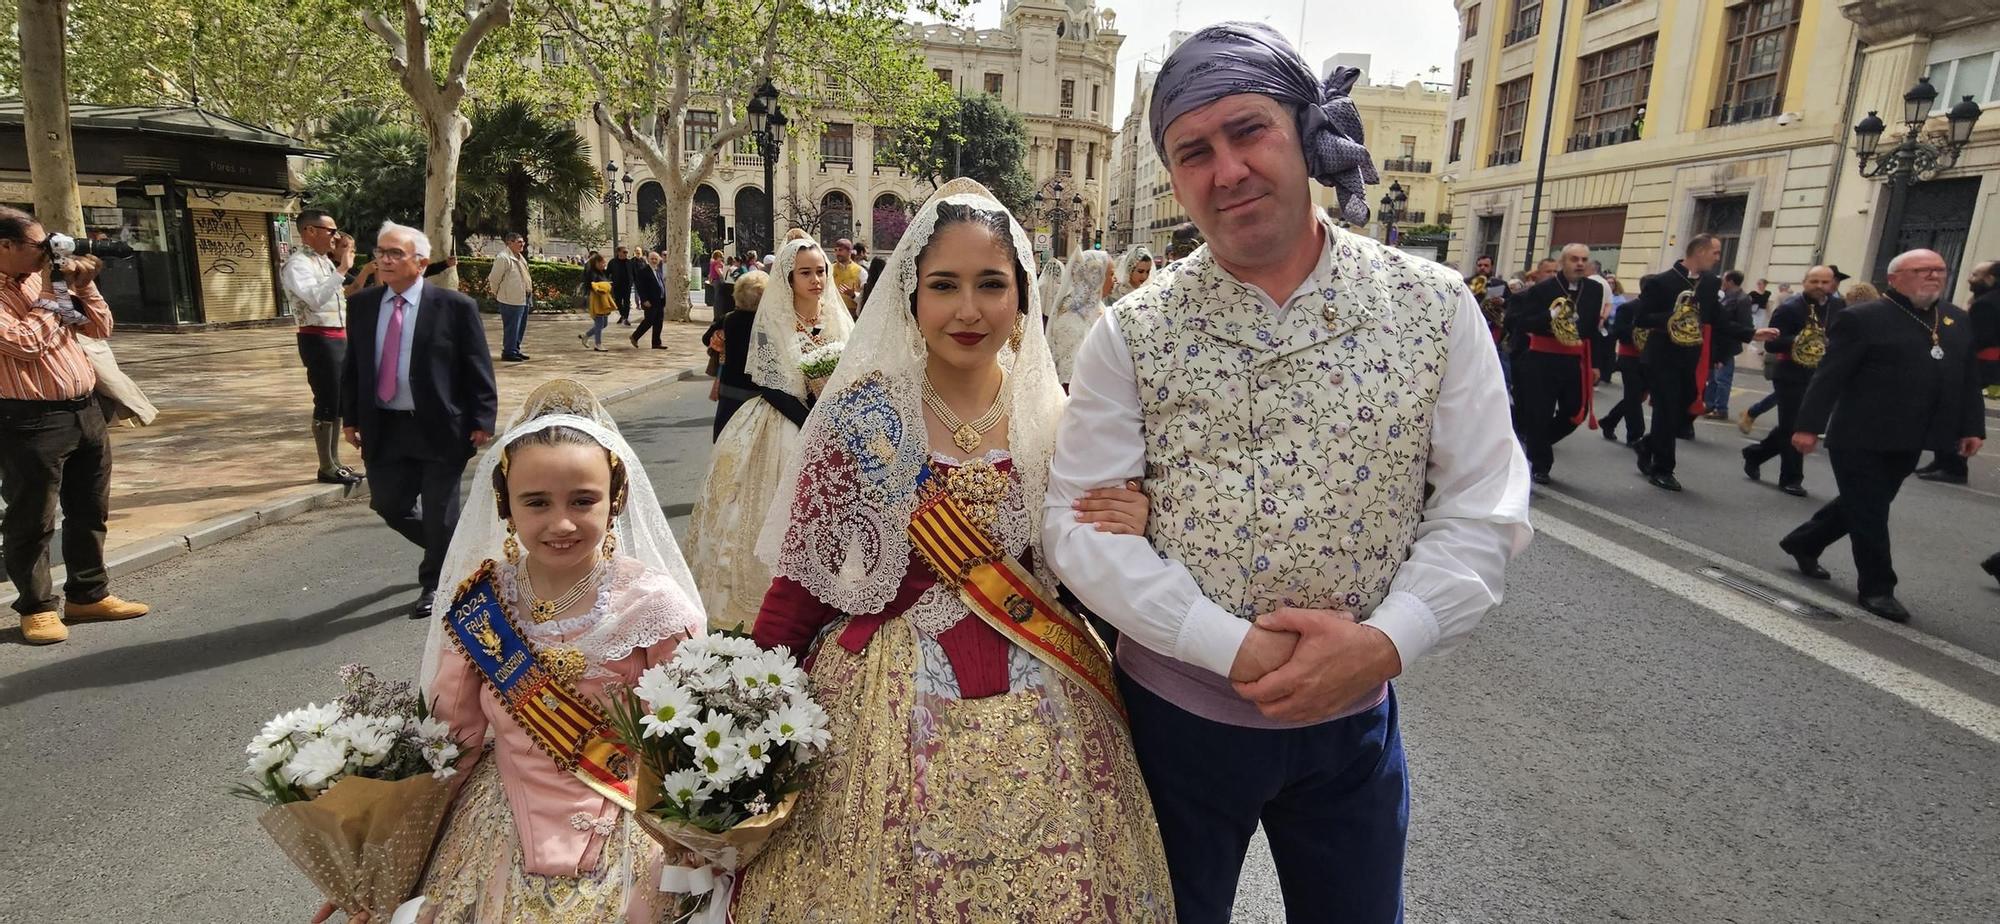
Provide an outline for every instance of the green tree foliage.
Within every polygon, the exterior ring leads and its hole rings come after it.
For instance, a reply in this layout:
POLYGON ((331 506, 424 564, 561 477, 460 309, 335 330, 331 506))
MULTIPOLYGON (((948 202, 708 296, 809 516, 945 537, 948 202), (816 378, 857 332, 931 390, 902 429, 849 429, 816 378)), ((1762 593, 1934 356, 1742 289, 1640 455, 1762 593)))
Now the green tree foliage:
MULTIPOLYGON (((397 107, 402 103, 379 44, 360 28, 350 3, 340 0, 70 0, 66 72, 72 100, 113 105, 182 105, 197 100, 205 110, 301 136, 324 114, 352 106, 397 107)), ((0 93, 19 86, 19 48, 0 42, 0 93)), ((0 34, 12 35, 17 4, 0 4, 0 34)))
POLYGON ((1035 189, 1024 164, 1027 148, 1027 135, 1022 118, 993 95, 983 94, 960 94, 929 107, 918 127, 900 133, 891 153, 904 167, 937 186, 960 175, 974 179, 992 190, 1002 204, 1022 215, 1035 189))
POLYGON ((353 109, 335 113, 313 143, 330 155, 326 161, 308 171, 304 179, 308 206, 330 212, 357 240, 358 251, 372 252, 376 229, 385 219, 415 226, 421 220, 425 181, 425 136, 407 124, 387 119, 379 110, 353 109))
POLYGON ((461 240, 466 233, 498 236, 510 231, 529 231, 531 205, 539 207, 548 219, 576 220, 583 198, 598 194, 603 183, 587 144, 568 121, 544 115, 526 101, 512 100, 475 108, 470 117, 471 128, 462 153, 458 185, 461 240))

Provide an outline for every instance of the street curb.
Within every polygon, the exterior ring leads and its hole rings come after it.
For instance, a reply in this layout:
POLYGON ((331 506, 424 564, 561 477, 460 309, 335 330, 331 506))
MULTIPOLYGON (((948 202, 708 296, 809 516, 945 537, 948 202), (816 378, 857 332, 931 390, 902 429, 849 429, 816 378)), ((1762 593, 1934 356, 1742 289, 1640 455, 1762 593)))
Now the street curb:
MULTIPOLYGON (((366 482, 352 486, 329 485, 307 494, 279 501, 269 507, 227 514, 187 526, 180 535, 169 535, 136 542, 106 551, 106 573, 114 579, 151 568, 178 557, 317 510, 370 496, 366 482)), ((641 395, 666 385, 708 377, 703 367, 692 367, 649 379, 600 397, 607 407, 641 395)), ((19 597, 10 584, 0 592, 0 606, 9 605, 19 597)), ((52 581, 59 589, 62 581, 62 565, 52 566, 52 581)), ((53 548, 60 540, 60 529, 51 541, 53 548)))

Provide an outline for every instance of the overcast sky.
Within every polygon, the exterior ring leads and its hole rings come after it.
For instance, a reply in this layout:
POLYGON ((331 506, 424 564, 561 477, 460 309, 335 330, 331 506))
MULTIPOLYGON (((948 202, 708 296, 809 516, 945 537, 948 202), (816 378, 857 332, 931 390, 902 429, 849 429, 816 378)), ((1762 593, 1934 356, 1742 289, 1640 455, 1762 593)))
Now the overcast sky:
MULTIPOLYGON (((1355 52, 1373 55, 1368 80, 1375 83, 1404 83, 1414 78, 1449 83, 1456 40, 1457 15, 1449 0, 1098 0, 1100 8, 1109 7, 1118 13, 1117 27, 1126 37, 1120 50, 1114 121, 1121 120, 1130 105, 1133 74, 1142 58, 1161 59, 1169 31, 1192 30, 1229 18, 1266 22, 1292 40, 1317 73, 1326 59, 1336 53, 1355 52), (1300 43, 1302 11, 1304 42, 1300 43)), ((1007 0, 974 0, 968 12, 969 24, 978 28, 998 28, 1007 0)))

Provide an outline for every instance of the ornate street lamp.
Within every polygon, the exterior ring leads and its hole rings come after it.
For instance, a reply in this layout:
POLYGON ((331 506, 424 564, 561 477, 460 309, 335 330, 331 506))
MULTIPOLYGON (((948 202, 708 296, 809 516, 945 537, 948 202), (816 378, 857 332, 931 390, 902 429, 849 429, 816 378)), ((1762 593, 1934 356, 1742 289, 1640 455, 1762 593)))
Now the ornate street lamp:
POLYGON ((1383 241, 1388 244, 1395 244, 1395 225, 1401 218, 1408 200, 1408 193, 1398 182, 1393 182, 1380 201, 1379 206, 1379 216, 1383 225, 1383 241))
POLYGON ((768 76, 756 91, 747 108, 753 134, 764 165, 764 189, 766 193, 768 229, 772 237, 769 253, 777 250, 775 211, 775 168, 784 139, 785 127, 789 121, 779 104, 780 93, 768 76))
POLYGON ((619 244, 619 232, 618 207, 630 199, 634 179, 629 170, 625 172, 622 178, 624 190, 619 189, 619 168, 616 162, 608 161, 605 168, 605 192, 601 199, 607 210, 607 219, 610 226, 614 253, 619 244))
POLYGON ((1030 216, 1037 226, 1045 222, 1052 228, 1051 253, 1057 253, 1056 242, 1067 243, 1064 233, 1066 225, 1083 217, 1084 199, 1079 192, 1072 192, 1066 201, 1063 196, 1066 188, 1059 176, 1052 179, 1036 192, 1033 198, 1030 216))
POLYGON ((1882 227, 1885 242, 1877 261, 1878 274, 1885 267, 1901 229, 1909 186, 1929 180, 1954 165, 1960 152, 1968 144, 1982 110, 1969 94, 1947 112, 1947 132, 1926 138, 1922 132, 1939 95, 1926 76, 1904 94, 1903 133, 1899 142, 1887 152, 1878 150, 1887 125, 1874 110, 1853 127, 1853 146, 1862 178, 1886 180, 1889 185, 1889 200, 1882 227))

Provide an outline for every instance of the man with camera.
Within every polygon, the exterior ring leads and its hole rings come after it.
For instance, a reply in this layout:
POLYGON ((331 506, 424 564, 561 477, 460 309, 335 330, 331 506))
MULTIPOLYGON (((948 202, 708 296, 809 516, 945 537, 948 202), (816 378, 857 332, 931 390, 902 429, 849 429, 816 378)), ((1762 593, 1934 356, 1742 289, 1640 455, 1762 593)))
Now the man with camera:
POLYGON ((74 243, 48 233, 32 215, 0 205, 0 496, 7 506, 0 524, 0 556, 16 589, 23 636, 31 644, 54 644, 69 637, 65 621, 120 620, 146 615, 149 607, 110 596, 103 556, 112 461, 104 416, 92 400, 97 377, 77 338, 79 334, 106 340, 112 329, 112 312, 93 284, 101 264, 93 255, 64 260, 74 243), (47 558, 59 506, 62 513, 64 562, 67 568, 62 612, 58 614, 47 558))

